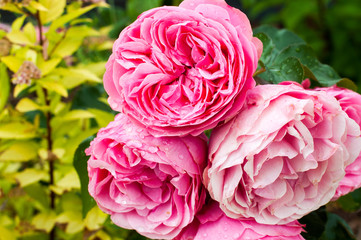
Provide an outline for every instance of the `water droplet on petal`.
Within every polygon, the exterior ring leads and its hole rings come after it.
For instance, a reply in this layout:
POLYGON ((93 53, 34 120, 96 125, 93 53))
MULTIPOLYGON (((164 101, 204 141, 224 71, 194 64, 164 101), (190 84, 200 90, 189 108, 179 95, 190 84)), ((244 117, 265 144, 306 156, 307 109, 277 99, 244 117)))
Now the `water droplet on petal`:
POLYGON ((179 159, 183 160, 184 158, 185 157, 181 154, 177 157, 179 157, 179 159))
POLYGON ((148 151, 152 153, 155 153, 159 150, 157 149, 159 148, 155 147, 152 146, 148 148, 148 151))
POLYGON ((128 201, 124 200, 121 202, 123 205, 127 204, 127 202, 128 201))

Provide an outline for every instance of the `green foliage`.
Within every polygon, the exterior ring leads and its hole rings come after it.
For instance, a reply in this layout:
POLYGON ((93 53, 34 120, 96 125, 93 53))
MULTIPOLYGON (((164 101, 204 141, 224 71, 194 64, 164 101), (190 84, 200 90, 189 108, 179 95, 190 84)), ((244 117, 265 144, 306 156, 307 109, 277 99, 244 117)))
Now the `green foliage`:
POLYGON ((264 47, 264 51, 260 61, 260 65, 263 68, 264 72, 259 75, 259 77, 270 83, 279 83, 285 81, 295 81, 301 83, 304 79, 308 78, 323 86, 330 86, 335 84, 342 80, 335 71, 330 66, 320 63, 311 47, 308 46, 303 40, 293 33, 285 29, 279 30, 273 27, 267 26, 262 26, 254 29, 255 36, 259 38, 262 42, 264 47))
POLYGON ((341 239, 346 240, 354 240, 356 239, 351 229, 345 221, 340 217, 336 214, 326 211, 325 207, 321 207, 321 208, 311 213, 300 219, 300 223, 306 224, 305 230, 302 234, 305 239, 310 240, 337 240, 341 239))
POLYGON ((361 35, 356 33, 361 32, 361 25, 359 24, 361 17, 361 1, 357 0, 338 1, 324 0, 294 0, 290 1, 278 0, 266 0, 262 1, 250 0, 238 0, 249 17, 253 26, 264 24, 268 24, 288 29, 294 32, 307 42, 315 52, 321 62, 331 65, 340 75, 346 77, 355 81, 357 86, 361 84, 361 76, 358 71, 360 63, 358 61, 361 50, 361 35))
POLYGON ((81 185, 81 190, 82 210, 83 216, 84 218, 91 208, 95 206, 95 202, 93 198, 89 195, 88 188, 89 179, 87 169, 87 162, 89 157, 85 155, 85 149, 89 147, 90 143, 94 138, 93 137, 89 137, 80 144, 75 153, 74 159, 74 163, 73 163, 79 177, 81 185))
MULTIPOLYGON (((100 210, 89 196, 84 178, 86 175, 86 162, 81 162, 84 157, 84 148, 90 142, 82 143, 84 147, 76 152, 77 147, 84 139, 95 134, 99 128, 107 125, 114 116, 106 102, 101 79, 105 69, 105 62, 110 52, 95 60, 87 57, 96 52, 108 51, 111 47, 113 40, 107 38, 107 30, 92 28, 90 18, 82 18, 83 15, 103 4, 92 4, 84 7, 78 2, 67 4, 65 0, 57 1, 44 0, 38 1, 32 0, 28 5, 15 1, 5 4, 2 9, 14 12, 17 18, 13 21, 11 31, 1 31, 1 38, 9 42, 9 49, 0 56, 0 201, 1 208, 0 219, 0 239, 47 239, 55 234, 56 239, 112 239, 111 234, 103 225, 109 217, 100 210), (82 55, 87 61, 77 57, 80 48, 87 49, 82 55), (94 95, 89 96, 91 88, 97 90, 94 95), (88 193, 88 202, 83 200, 88 193), (81 172, 80 178, 75 169, 81 172), (84 103, 90 99, 89 104, 84 103)), ((131 231, 121 229, 127 237, 131 231)))

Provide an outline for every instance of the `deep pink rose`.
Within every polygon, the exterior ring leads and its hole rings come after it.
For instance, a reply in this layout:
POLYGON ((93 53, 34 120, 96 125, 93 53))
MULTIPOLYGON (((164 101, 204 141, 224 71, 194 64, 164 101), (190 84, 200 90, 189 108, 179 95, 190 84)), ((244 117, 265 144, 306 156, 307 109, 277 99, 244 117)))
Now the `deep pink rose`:
POLYGON ((157 138, 152 136, 145 129, 135 126, 124 114, 119 114, 107 127, 100 130, 97 136, 91 143, 86 153, 91 156, 88 162, 89 184, 89 192, 102 210, 110 215, 113 222, 123 228, 134 229, 144 236, 155 239, 171 239, 193 220, 195 214, 204 202, 205 196, 205 191, 201 181, 201 173, 205 165, 207 152, 207 145, 205 137, 195 137, 191 136, 181 137, 163 137, 157 138))
POLYGON ((260 224, 253 220, 238 220, 227 217, 220 209, 217 203, 213 202, 202 209, 200 213, 196 215, 196 219, 181 232, 181 234, 176 237, 175 240, 221 240, 225 239, 232 240, 276 240, 300 240, 304 239, 301 235, 302 230, 302 225, 296 221, 283 225, 270 225, 260 224))
POLYGON ((205 183, 212 197, 219 202, 221 207, 227 215, 233 218, 254 218, 257 222, 267 224, 281 224, 291 222, 301 217, 327 203, 333 196, 339 183, 345 174, 345 167, 353 162, 361 151, 360 127, 343 111, 335 98, 320 91, 304 90, 301 85, 288 83, 288 85, 259 85, 248 93, 245 105, 240 114, 230 121, 214 130, 210 140, 209 155, 210 163, 204 173, 205 183))
MULTIPOLYGON (((333 96, 338 100, 340 104, 342 109, 346 112, 349 117, 356 121, 356 123, 361 127, 361 95, 357 93, 347 89, 336 87, 331 87, 327 88, 320 88, 316 90, 324 91, 333 96)), ((351 164, 347 166, 345 170, 346 174, 344 178, 340 182, 333 200, 335 200, 341 196, 346 194, 356 189, 361 187, 361 156, 357 156, 359 157, 351 164)))
POLYGON ((168 6, 152 9, 140 15, 137 20, 121 32, 113 47, 113 52, 107 63, 104 78, 104 85, 109 97, 109 102, 112 108, 129 116, 135 123, 146 126, 154 136, 183 136, 187 134, 198 135, 207 129, 213 128, 218 122, 233 117, 242 107, 247 89, 254 88, 255 82, 252 76, 257 67, 257 63, 262 51, 262 44, 259 39, 253 37, 251 27, 248 19, 242 12, 227 5, 224 0, 205 1, 195 0, 186 0, 178 7, 172 7, 168 6))

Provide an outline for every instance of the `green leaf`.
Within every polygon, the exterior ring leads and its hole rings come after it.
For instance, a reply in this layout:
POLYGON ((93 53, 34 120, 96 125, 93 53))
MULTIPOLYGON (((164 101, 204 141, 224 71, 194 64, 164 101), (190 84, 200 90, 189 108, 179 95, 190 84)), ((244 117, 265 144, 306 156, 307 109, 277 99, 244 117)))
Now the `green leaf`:
POLYGON ((327 212, 327 222, 324 233, 322 235, 320 239, 321 240, 341 240, 339 239, 346 240, 356 240, 356 238, 352 231, 350 227, 342 218, 337 215, 333 213, 327 212))
POLYGON ((48 9, 46 7, 39 3, 35 1, 31 1, 30 4, 30 6, 39 11, 48 11, 48 9))
POLYGON ((342 80, 333 68, 325 64, 320 63, 311 47, 305 44, 303 40, 293 33, 284 29, 280 30, 269 26, 262 26, 255 29, 254 32, 258 38, 262 41, 264 47, 264 51, 260 59, 267 71, 259 75, 265 80, 274 83, 278 83, 284 81, 285 79, 299 82, 303 80, 301 78, 310 78, 310 79, 318 82, 323 86, 331 86, 342 80), (299 62, 294 59, 290 61, 290 58, 296 58, 299 62), (300 68, 301 65, 302 71, 300 68))
POLYGON ((56 182, 55 186, 51 186, 50 188, 59 195, 63 194, 65 191, 69 191, 73 189, 79 189, 80 187, 79 179, 74 169, 72 169, 72 170, 65 174, 60 180, 56 182))
POLYGON ((361 206, 361 188, 341 197, 337 200, 337 202, 342 209, 349 212, 357 211, 361 206))
POLYGON ((83 218, 86 216, 90 209, 92 209, 95 205, 96 204, 93 198, 89 195, 88 190, 89 179, 87 169, 87 162, 89 158, 85 153, 85 149, 89 147, 90 143, 94 138, 95 137, 89 137, 80 144, 75 153, 74 158, 73 164, 78 174, 80 180, 81 190, 81 196, 83 208, 82 212, 83 216, 83 218))
POLYGON ((32 160, 36 158, 37 156, 37 152, 38 146, 35 142, 29 141, 19 141, 15 142, 8 148, 4 151, 0 153, 0 162, 3 161, 11 161, 20 162, 32 160))
POLYGON ((10 122, 12 123, 1 124, 0 127, 0 138, 5 139, 26 139, 33 138, 37 136, 36 132, 36 128, 31 124, 27 122, 10 122))
POLYGON ((73 211, 66 211, 64 212, 63 212, 57 217, 56 222, 67 224, 65 231, 65 232, 69 234, 73 234, 80 231, 84 228, 84 224, 82 220, 81 213, 73 211))
POLYGON ((39 3, 48 11, 40 11, 40 17, 42 24, 44 24, 49 23, 49 22, 59 18, 62 14, 66 5, 66 0, 59 0, 55 1, 51 0, 39 0, 39 3))
POLYGON ((93 230, 93 231, 101 228, 106 220, 108 216, 108 215, 104 213, 100 210, 98 206, 94 206, 87 214, 84 220, 84 223, 88 230, 93 230))
POLYGON ((37 60, 38 60, 37 65, 41 72, 42 76, 44 76, 46 75, 55 69, 56 66, 60 63, 62 59, 60 58, 54 58, 47 61, 44 61, 42 57, 38 57, 37 60))
POLYGON ((28 195, 36 201, 45 209, 49 208, 49 198, 48 193, 46 188, 39 183, 33 183, 33 184, 23 187, 27 195, 28 195))
POLYGON ((338 85, 336 86, 349 89, 353 91, 357 92, 358 88, 356 84, 354 82, 347 78, 344 78, 336 84, 338 85))
POLYGON ((267 71, 259 75, 268 82, 269 82, 277 84, 281 82, 288 81, 295 81, 301 83, 304 78, 305 78, 304 71, 302 65, 298 59, 294 57, 289 57, 283 61, 279 64, 271 67, 269 68, 266 67, 267 71))
POLYGON ((20 184, 21 187, 24 187, 32 184, 37 182, 41 180, 46 180, 48 177, 48 175, 46 171, 32 168, 28 168, 21 172, 15 174, 15 177, 20 184))
POLYGON ((297 45, 292 45, 282 50, 275 60, 276 64, 291 56, 298 58, 303 65, 309 68, 312 73, 313 74, 309 76, 305 76, 314 80, 318 81, 321 85, 326 86, 330 86, 335 84, 341 80, 340 76, 336 73, 334 69, 328 65, 320 63, 311 47, 304 44, 295 44, 297 45), (314 75, 315 79, 312 79, 314 75))
POLYGON ((17 104, 15 109, 19 111, 20 112, 26 112, 33 111, 41 109, 41 107, 36 103, 32 100, 28 98, 22 98, 17 104))
POLYGON ((255 38, 256 37, 262 41, 263 45, 263 50, 260 61, 261 60, 264 63, 271 63, 273 58, 275 54, 272 54, 275 48, 275 46, 271 38, 266 34, 262 32, 260 33, 255 34, 255 38))
POLYGON ((0 65, 0 105, 0 112, 1 112, 7 103, 8 98, 10 93, 10 81, 5 64, 1 62, 0 65))
POLYGON ((305 239, 310 240, 318 240, 321 236, 323 233, 325 229, 325 225, 327 221, 327 216, 326 212, 325 207, 322 207, 317 210, 312 212, 305 216, 300 219, 299 222, 306 225, 304 229, 306 230, 302 234, 302 235, 305 239))
POLYGON ((12 31, 19 31, 21 28, 23 24, 26 17, 26 15, 22 15, 22 16, 17 18, 12 24, 12 28, 11 26, 12 31))
POLYGON ((95 8, 95 5, 92 5, 72 11, 60 17, 53 21, 51 25, 50 24, 49 32, 55 32, 59 27, 63 27, 65 24, 74 19, 95 8))
POLYGON ((34 25, 30 22, 28 22, 24 27, 23 29, 24 33, 28 39, 32 44, 35 44, 36 42, 36 31, 34 25))
POLYGON ((42 80, 38 80, 37 83, 41 86, 48 90, 53 91, 59 94, 64 97, 68 97, 68 93, 65 87, 60 83, 55 81, 51 81, 51 79, 49 78, 45 78, 42 80))
POLYGON ((95 116, 94 114, 90 112, 85 110, 80 110, 81 109, 77 110, 73 110, 65 114, 63 118, 64 121, 70 121, 74 120, 83 119, 94 118, 95 116))
POLYGON ((3 63, 14 73, 18 71, 24 60, 16 57, 14 56, 5 56, 0 58, 3 63))
POLYGON ((267 25, 265 25, 255 28, 253 32, 258 36, 257 33, 261 33, 265 34, 271 39, 272 39, 274 45, 276 49, 280 51, 290 45, 295 44, 305 44, 305 41, 299 37, 294 33, 290 31, 285 29, 281 29, 281 30, 271 26, 267 25))
POLYGON ((32 223, 35 227, 36 229, 43 230, 48 233, 52 230, 55 224, 57 218, 55 213, 52 211, 48 211, 50 212, 43 212, 38 214, 32 219, 32 223))
POLYGON ((16 232, 12 231, 11 231, 8 229, 0 225, 0 240, 16 240, 17 238, 16 232))

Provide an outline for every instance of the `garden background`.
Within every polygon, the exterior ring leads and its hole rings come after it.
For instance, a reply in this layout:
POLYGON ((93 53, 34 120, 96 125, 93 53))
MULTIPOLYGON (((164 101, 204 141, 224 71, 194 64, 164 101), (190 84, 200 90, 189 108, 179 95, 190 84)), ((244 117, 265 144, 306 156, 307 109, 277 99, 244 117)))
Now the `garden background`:
MULTIPOLYGON (((139 14, 148 9, 163 5, 178 5, 181 0, 136 0, 120 1, 110 0, 106 2, 91 0, 78 1, 52 0, 0 1, 0 60, 0 240, 24 239, 144 239, 135 232, 121 229, 111 223, 108 216, 100 211, 87 193, 84 149, 89 145, 89 137, 113 120, 115 112, 110 109, 102 83, 102 76, 114 40, 122 29, 134 21, 139 14)), ((351 79, 361 89, 360 59, 361 47, 361 0, 295 0, 291 1, 273 0, 233 0, 226 2, 246 13, 254 27, 266 24, 291 30, 305 40, 313 49, 321 62, 332 66, 340 76, 351 79)), ((305 239, 361 239, 361 190, 359 189, 302 218, 300 223, 307 223, 305 239)))

